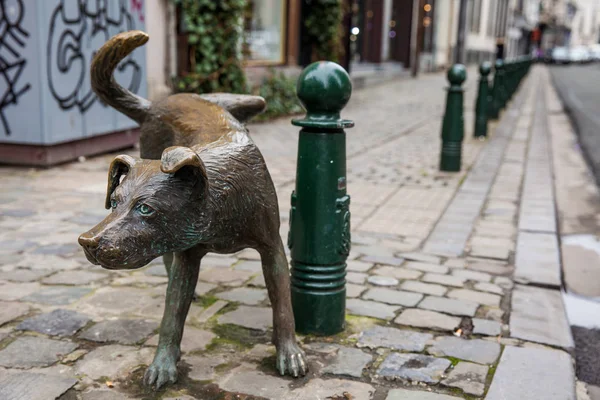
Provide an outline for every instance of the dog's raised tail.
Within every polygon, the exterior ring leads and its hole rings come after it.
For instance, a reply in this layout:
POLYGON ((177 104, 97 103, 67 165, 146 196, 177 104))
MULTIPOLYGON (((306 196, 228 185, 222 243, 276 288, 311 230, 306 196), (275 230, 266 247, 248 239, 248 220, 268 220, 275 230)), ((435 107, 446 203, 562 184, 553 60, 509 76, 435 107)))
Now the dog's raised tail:
POLYGON ((131 92, 117 83, 113 76, 113 73, 119 62, 129 55, 134 49, 145 44, 148 40, 148 35, 144 32, 138 30, 120 33, 114 36, 105 43, 98 51, 94 57, 91 66, 91 84, 92 88, 102 101, 141 124, 146 116, 151 103, 147 100, 131 92))

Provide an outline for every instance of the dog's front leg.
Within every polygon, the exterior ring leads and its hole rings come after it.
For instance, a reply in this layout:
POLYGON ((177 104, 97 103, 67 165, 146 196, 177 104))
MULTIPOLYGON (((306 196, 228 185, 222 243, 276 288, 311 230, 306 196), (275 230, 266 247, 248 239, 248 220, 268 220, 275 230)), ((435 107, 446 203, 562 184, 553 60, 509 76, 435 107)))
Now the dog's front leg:
POLYGON ((308 367, 304 353, 296 342, 294 317, 291 302, 290 281, 289 270, 287 260, 280 237, 276 236, 276 246, 260 250, 263 272, 269 296, 273 309, 273 342, 276 346, 277 356, 276 367, 281 375, 289 374, 295 377, 306 374, 308 367))
POLYGON ((183 252, 175 253, 169 273, 169 279, 164 313, 160 328, 159 344, 153 362, 145 373, 144 382, 148 385, 154 385, 158 389, 167 382, 175 383, 177 379, 177 363, 180 357, 180 345, 186 318, 196 287, 201 259, 206 252, 193 248, 183 252))

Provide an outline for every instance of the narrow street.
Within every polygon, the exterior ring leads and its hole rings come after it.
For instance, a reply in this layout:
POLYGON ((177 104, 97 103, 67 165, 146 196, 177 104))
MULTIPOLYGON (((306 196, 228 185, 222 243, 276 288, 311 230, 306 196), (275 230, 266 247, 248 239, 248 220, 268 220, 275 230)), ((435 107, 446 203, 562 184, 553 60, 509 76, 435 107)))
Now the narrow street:
POLYGON ((600 64, 594 63, 582 65, 554 66, 550 68, 553 82, 566 109, 574 121, 585 153, 594 171, 596 178, 600 183, 600 114, 597 109, 600 101, 600 64))
POLYGON ((600 199, 596 183, 600 181, 600 118, 597 107, 600 96, 600 64, 554 66, 549 69, 561 103, 556 98, 551 108, 550 129, 553 140, 555 179, 559 209, 563 280, 565 303, 576 347, 576 372, 579 379, 587 383, 590 396, 593 400, 600 399, 600 302, 600 242, 598 238, 600 231, 597 215, 600 210, 600 199), (562 107, 570 117, 571 123, 564 117, 559 116, 562 107))

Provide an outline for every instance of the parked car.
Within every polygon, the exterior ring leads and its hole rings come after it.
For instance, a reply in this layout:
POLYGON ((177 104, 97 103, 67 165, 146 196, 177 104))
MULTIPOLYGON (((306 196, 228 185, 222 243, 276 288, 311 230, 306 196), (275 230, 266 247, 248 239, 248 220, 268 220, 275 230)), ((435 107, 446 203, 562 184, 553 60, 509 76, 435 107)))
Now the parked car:
POLYGON ((589 47, 589 51, 592 59, 594 61, 600 61, 600 44, 594 44, 589 47))
POLYGON ((561 64, 567 64, 571 62, 571 59, 569 53, 569 49, 566 47, 557 47, 552 50, 551 57, 551 61, 552 63, 561 64))
POLYGON ((583 46, 577 46, 572 48, 571 48, 569 52, 569 57, 572 63, 583 63, 590 62, 591 60, 591 56, 587 48, 583 46))

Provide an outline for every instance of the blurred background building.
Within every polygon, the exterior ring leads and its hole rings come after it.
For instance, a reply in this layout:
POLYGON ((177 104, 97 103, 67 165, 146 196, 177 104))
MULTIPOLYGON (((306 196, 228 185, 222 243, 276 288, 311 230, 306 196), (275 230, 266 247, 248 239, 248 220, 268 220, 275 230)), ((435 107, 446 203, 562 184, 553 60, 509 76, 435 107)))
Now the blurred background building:
MULTIPOLYGON (((167 0, 0 0, 0 66, 3 80, 0 107, 0 162, 49 165, 130 145, 137 141, 136 124, 98 101, 89 85, 89 67, 94 51, 111 36, 122 30, 139 29, 147 31, 151 38, 148 45, 135 51, 120 67, 116 74, 117 80, 135 92, 152 100, 164 97, 176 89, 174 78, 191 76, 197 68, 193 52, 194 46, 202 46, 202 38, 192 38, 185 25, 181 9, 183 1, 167 0)), ((465 34, 462 58, 468 65, 498 58, 512 58, 527 54, 541 54, 557 46, 589 45, 600 41, 600 0, 247 0, 240 27, 243 31, 239 63, 249 87, 258 84, 275 69, 293 77, 304 66, 320 58, 335 59, 349 70, 356 88, 400 76, 442 70, 455 62, 458 33, 462 29, 465 34), (335 33, 333 46, 328 48, 331 54, 324 54, 317 27, 309 25, 322 19, 322 29, 335 33), (461 6, 466 8, 465 25, 459 26, 461 6), (315 15, 315 10, 331 10, 336 16, 324 15, 315 15)), ((205 71, 209 78, 213 72, 205 71)))

